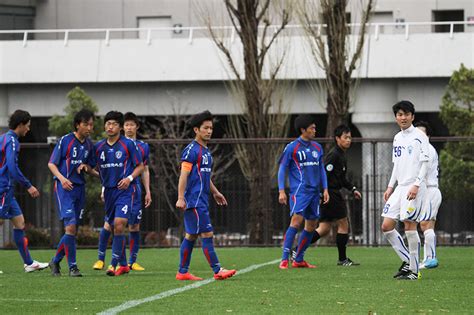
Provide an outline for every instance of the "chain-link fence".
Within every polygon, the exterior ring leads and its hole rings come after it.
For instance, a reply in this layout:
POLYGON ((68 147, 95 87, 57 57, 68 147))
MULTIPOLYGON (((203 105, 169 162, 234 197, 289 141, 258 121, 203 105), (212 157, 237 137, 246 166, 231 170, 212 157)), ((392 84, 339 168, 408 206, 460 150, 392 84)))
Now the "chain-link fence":
MULTIPOLYGON (((222 246, 251 246, 256 245, 279 246, 290 220, 288 207, 279 204, 276 173, 278 154, 291 139, 215 139, 209 144, 214 158, 213 181, 228 200, 229 205, 224 208, 218 207, 211 200, 210 213, 217 243, 222 246), (243 168, 239 156, 244 152, 255 150, 256 146, 268 153, 260 157, 269 167, 272 176, 264 180, 265 184, 256 193, 249 181, 249 174, 243 168), (261 229, 263 237, 257 244, 252 237, 252 230, 261 229), (260 219, 254 215, 255 211, 268 212, 260 219), (261 200, 255 206, 255 195, 261 200)), ((391 155, 392 151, 391 139, 355 139, 347 153, 348 163, 348 177, 362 192, 363 200, 355 200, 350 193, 346 194, 351 229, 350 236, 353 244, 370 245, 386 244, 380 229, 382 208, 384 204, 383 197, 392 169, 391 155)), ((183 233, 182 213, 175 208, 179 170, 179 159, 181 150, 191 140, 151 140, 150 166, 152 195, 153 201, 151 206, 144 210, 141 225, 142 243, 149 246, 178 246, 183 233)), ((57 216, 52 187, 52 177, 46 165, 53 147, 47 144, 23 144, 20 156, 20 166, 24 173, 41 192, 41 197, 33 201, 22 187, 17 189, 16 197, 23 210, 27 224, 27 235, 32 246, 50 247, 55 245, 62 234, 63 227, 57 216)), ((443 202, 440 209, 436 228, 439 244, 466 245, 473 244, 474 229, 473 198, 454 198, 443 195, 443 202)), ((78 245, 96 247, 98 242, 98 233, 103 223, 104 210, 96 189, 89 189, 85 216, 78 235, 78 245)), ((14 246, 12 240, 12 227, 9 221, 0 222, 0 247, 14 246)), ((431 140, 439 153, 447 142, 474 141, 470 139, 449 138, 435 138, 431 140)), ((334 142, 329 139, 318 139, 328 151, 334 142)), ((87 185, 99 187, 98 179, 90 178, 87 185)), ((330 244, 335 240, 330 236, 322 242, 330 244)), ((265 174, 250 174, 260 176, 265 174)))

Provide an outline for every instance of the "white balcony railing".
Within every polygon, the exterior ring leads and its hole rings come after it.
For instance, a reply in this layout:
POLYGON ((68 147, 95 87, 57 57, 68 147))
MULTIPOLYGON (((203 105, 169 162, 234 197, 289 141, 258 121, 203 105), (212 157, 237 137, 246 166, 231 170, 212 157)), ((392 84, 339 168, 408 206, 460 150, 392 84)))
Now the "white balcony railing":
MULTIPOLYGON (((207 33, 207 28, 202 26, 194 26, 192 27, 172 27, 150 28, 102 28, 80 29, 42 29, 20 30, 0 30, 0 34, 18 34, 22 38, 23 46, 26 47, 29 40, 34 40, 37 38, 29 38, 30 35, 43 34, 47 34, 54 35, 56 40, 63 40, 65 47, 71 39, 71 34, 81 34, 81 39, 87 39, 88 37, 94 39, 103 39, 108 46, 114 34, 133 33, 146 35, 143 39, 148 45, 152 43, 153 35, 174 33, 180 38, 187 36, 190 44, 192 44, 194 38, 204 36, 203 34, 207 33)), ((466 27, 473 27, 472 33, 474 30, 474 21, 453 21, 449 22, 402 22, 380 23, 368 23, 367 33, 372 34, 377 41, 383 30, 391 29, 392 34, 405 34, 405 39, 409 39, 410 34, 417 33, 432 33, 435 26, 449 26, 449 32, 445 32, 449 38, 454 38, 455 30, 455 25, 462 25, 466 27)), ((230 38, 232 42, 236 39, 234 26, 214 26, 213 30, 222 32, 222 35, 230 38)), ((301 34, 304 30, 302 25, 286 25, 286 35, 301 34), (291 31, 297 31, 293 34, 291 31)), ((352 34, 356 34, 355 30, 361 26, 359 23, 352 23, 347 26, 352 30, 352 34)), ((327 25, 323 24, 315 24, 314 27, 318 29, 318 32, 323 32, 327 25)), ((280 25, 270 25, 270 29, 277 29, 280 25)), ((131 38, 139 38, 138 34, 137 36, 131 38)), ((260 29, 265 28, 262 25, 260 29)), ((271 31, 266 33, 270 35, 271 31)))

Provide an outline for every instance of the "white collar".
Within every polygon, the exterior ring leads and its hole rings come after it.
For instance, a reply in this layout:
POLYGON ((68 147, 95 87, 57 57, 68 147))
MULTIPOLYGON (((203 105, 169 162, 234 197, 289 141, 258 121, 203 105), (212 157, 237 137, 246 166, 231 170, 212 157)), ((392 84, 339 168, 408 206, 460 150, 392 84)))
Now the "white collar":
POLYGON ((401 130, 401 131, 403 135, 407 135, 411 133, 415 130, 415 126, 414 128, 413 123, 410 127, 404 130, 401 130))

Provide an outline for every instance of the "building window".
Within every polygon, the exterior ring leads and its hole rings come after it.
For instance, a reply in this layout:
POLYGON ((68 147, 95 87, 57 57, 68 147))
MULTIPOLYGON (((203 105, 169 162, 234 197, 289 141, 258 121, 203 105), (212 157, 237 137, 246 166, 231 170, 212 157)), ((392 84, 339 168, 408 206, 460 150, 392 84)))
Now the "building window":
MULTIPOLYGON (((169 28, 173 27, 172 22, 171 16, 163 16, 159 17, 138 17, 137 19, 138 27, 146 29, 149 28, 169 28)), ((160 31, 156 30, 151 32, 151 38, 171 38, 174 31, 170 30, 164 31, 160 31)), ((138 35, 140 39, 147 39, 147 30, 144 31, 140 31, 138 35)))
MULTIPOLYGON (((464 10, 433 10, 432 13, 432 20, 436 22, 447 22, 460 21, 464 21, 464 10)), ((434 25, 434 32, 439 33, 450 32, 450 25, 434 25)), ((454 32, 464 32, 464 25, 459 24, 454 26, 454 32)))
MULTIPOLYGON (((0 30, 18 30, 33 29, 34 27, 35 7, 14 6, 4 5, 0 5, 0 30)), ((0 34, 0 40, 13 40, 22 39, 23 35, 21 34, 0 34)))

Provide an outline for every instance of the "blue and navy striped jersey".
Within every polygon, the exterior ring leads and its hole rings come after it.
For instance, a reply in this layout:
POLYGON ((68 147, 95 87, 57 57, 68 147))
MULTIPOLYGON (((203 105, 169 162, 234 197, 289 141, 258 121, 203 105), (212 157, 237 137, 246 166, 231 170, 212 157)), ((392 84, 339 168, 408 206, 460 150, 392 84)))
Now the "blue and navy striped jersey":
POLYGON ((24 176, 18 166, 18 155, 20 151, 20 145, 17 134, 10 129, 8 132, 0 136, 0 144, 1 148, 0 153, 0 193, 5 192, 13 186, 15 182, 19 182, 23 186, 29 189, 32 185, 28 179, 24 176))
POLYGON ((286 172, 288 169, 288 174, 291 194, 302 193, 319 193, 321 189, 327 189, 327 180, 323 160, 323 148, 317 141, 305 141, 300 137, 287 145, 283 153, 280 158, 280 165, 278 175, 278 184, 280 190, 284 189, 286 172))
POLYGON ((85 164, 93 165, 95 164, 94 160, 93 145, 92 141, 88 138, 81 142, 72 132, 60 138, 51 155, 49 162, 55 164, 58 168, 59 172, 65 177, 69 179, 72 183, 81 185, 85 183, 84 173, 78 174, 77 171, 78 165, 85 164))
POLYGON ((95 160, 98 166, 102 186, 108 188, 115 188, 122 179, 132 174, 134 170, 142 161, 142 157, 134 141, 120 135, 120 138, 112 145, 108 144, 106 138, 96 143, 94 147, 95 156, 95 160))
POLYGON ((185 199, 187 207, 188 208, 208 207, 209 203, 210 185, 213 160, 210 152, 208 148, 201 145, 196 141, 192 142, 186 146, 182 153, 181 160, 183 162, 187 162, 192 164, 192 169, 189 175, 185 192, 185 199))

